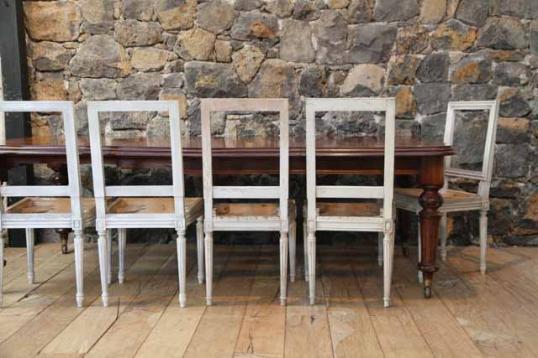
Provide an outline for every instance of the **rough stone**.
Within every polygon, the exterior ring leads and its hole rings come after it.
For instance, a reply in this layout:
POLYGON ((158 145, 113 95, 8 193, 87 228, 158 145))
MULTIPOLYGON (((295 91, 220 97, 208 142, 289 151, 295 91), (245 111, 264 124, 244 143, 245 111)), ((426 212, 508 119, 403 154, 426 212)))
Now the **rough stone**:
POLYGON ((457 85, 453 86, 453 90, 452 99, 459 101, 489 100, 495 99, 497 95, 497 87, 492 85, 486 84, 465 84, 461 85, 457 85))
POLYGON ((383 87, 385 72, 382 67, 372 64, 361 64, 355 66, 348 74, 341 87, 341 94, 345 96, 368 96, 378 94, 383 87))
POLYGON ((267 59, 262 65, 259 71, 253 81, 249 86, 248 97, 273 98, 288 98, 293 102, 297 97, 298 81, 293 66, 283 61, 276 59, 267 59))
POLYGON ((170 122, 168 118, 160 116, 155 116, 157 117, 152 118, 147 125, 147 137, 151 139, 154 138, 160 140, 166 140, 170 138, 170 122))
POLYGON ((447 22, 440 25, 437 28, 431 35, 431 43, 433 48, 441 50, 440 49, 458 51, 463 51, 468 49, 473 46, 477 36, 477 32, 476 28, 471 27, 455 19, 452 19, 447 22))
POLYGON ((419 14, 419 8, 418 4, 416 0, 377 0, 374 9, 374 17, 376 21, 385 21, 389 22, 394 21, 404 21, 413 18, 419 14))
POLYGON ((530 27, 530 45, 531 53, 537 56, 538 56, 538 20, 535 20, 531 22, 530 27))
POLYGON ((525 118, 508 118, 502 117, 498 119, 498 127, 496 139, 496 143, 520 143, 524 142, 528 140, 530 124, 529 120, 525 118))
MULTIPOLYGON (((187 98, 183 90, 176 88, 165 88, 160 92, 159 96, 159 100, 168 101, 177 101, 180 111, 180 119, 187 119, 187 108, 188 104, 187 102, 187 98)), ((161 114, 164 116, 168 116, 168 112, 161 114)))
POLYGON ((472 54, 462 58, 462 59, 453 65, 450 70, 450 78, 451 82, 456 84, 471 83, 487 83, 491 78, 491 70, 492 64, 490 59, 482 55, 476 55, 472 54))
POLYGON ((395 96, 396 108, 396 118, 414 118, 416 111, 416 103, 413 92, 411 86, 400 86, 391 91, 391 96, 395 96))
POLYGON ((185 73, 188 92, 199 97, 245 97, 247 93, 247 88, 235 73, 231 64, 212 63, 193 61, 185 64, 185 73))
POLYGON ((191 28, 194 24, 197 2, 197 0, 156 0, 155 5, 155 12, 160 23, 165 30, 183 30, 191 28))
POLYGON ((291 19, 285 21, 281 32, 280 51, 280 58, 284 60, 295 62, 304 62, 306 63, 314 61, 315 53, 312 43, 312 35, 310 27, 307 22, 291 19))
POLYGON ((497 13, 501 15, 505 15, 510 16, 524 18, 528 16, 528 12, 530 8, 530 3, 534 2, 534 0, 497 0, 497 13))
POLYGON ((348 60, 352 63, 376 63, 388 61, 397 34, 397 30, 396 26, 383 24, 375 24, 354 25, 350 27, 349 31, 348 60))
POLYGON ((437 24, 442 20, 445 15, 447 4, 447 0, 424 0, 422 4, 420 15, 420 22, 428 24, 437 24))
POLYGON ((260 0, 235 0, 234 5, 235 10, 245 11, 249 11, 254 10, 258 8, 262 5, 262 1, 260 0))
POLYGON ((117 84, 115 80, 109 79, 86 79, 81 79, 80 84, 79 85, 83 95, 86 100, 93 100, 98 101, 107 100, 111 100, 116 98, 116 92, 117 84))
POLYGON ((448 72, 450 63, 450 59, 447 53, 443 52, 438 53, 433 53, 425 57, 424 59, 418 68, 417 73, 417 79, 423 83, 432 82, 446 82, 448 79, 448 72))
POLYGON ((246 83, 250 82, 254 76, 255 76, 265 57, 263 52, 257 47, 249 45, 247 45, 232 55, 232 61, 235 71, 241 80, 246 83))
POLYGON ((445 125, 446 117, 446 113, 441 113, 425 116, 421 118, 421 136, 426 139, 433 140, 443 140, 445 125))
POLYGON ((223 0, 213 0, 202 4, 198 8, 197 19, 197 23, 199 27, 217 34, 229 29, 232 25, 234 20, 234 10, 232 5, 230 2, 223 0))
POLYGON ((317 50, 316 61, 317 63, 326 64, 342 64, 345 60, 343 55, 346 49, 347 25, 345 18, 341 14, 340 12, 333 10, 322 10, 320 16, 320 18, 312 23, 315 42, 317 50))
POLYGON ((309 0, 296 0, 293 7, 293 12, 292 14, 293 18, 300 20, 305 20, 310 21, 315 20, 319 18, 320 14, 319 10, 313 2, 309 0))
POLYGON ((484 25, 488 17, 489 10, 489 6, 485 4, 483 0, 461 0, 457 8, 455 15, 455 17, 470 25, 480 27, 484 25))
POLYGON ((519 63, 504 62, 495 65, 494 74, 494 79, 493 83, 498 85, 507 86, 518 86, 527 84, 529 82, 530 72, 527 66, 523 64, 519 63))
POLYGON ((500 110, 499 112, 501 117, 524 117, 530 113, 531 109, 528 103, 522 96, 520 92, 517 88, 503 88, 499 90, 500 110))
POLYGON ((525 34, 525 30, 522 24, 516 19, 507 17, 497 18, 492 17, 488 19, 485 26, 480 31, 477 46, 490 47, 496 49, 503 49, 507 50, 524 48, 528 46, 528 41, 525 34))
POLYGON ((185 80, 184 73, 170 73, 163 76, 163 88, 183 88, 183 87, 185 80))
POLYGON ((30 37, 35 40, 45 40, 61 42, 74 41, 79 37, 81 20, 81 15, 78 6, 73 2, 47 1, 41 1, 37 2, 31 1, 24 1, 25 26, 30 37))
POLYGON ((392 57, 388 64, 387 81, 388 85, 409 84, 414 84, 416 77, 416 73, 421 61, 419 57, 411 55, 405 55, 403 56, 398 56, 392 57))
POLYGON ((32 83, 31 87, 32 99, 37 100, 63 100, 67 99, 67 95, 66 84, 63 77, 63 74, 59 73, 41 73, 36 76, 36 80, 32 83))
POLYGON ((114 113, 104 114, 105 121, 108 121, 111 130, 116 131, 139 130, 146 130, 147 124, 149 120, 149 114, 146 112, 136 112, 132 113, 124 112, 118 112, 114 113))
POLYGON ((371 0, 351 0, 348 9, 347 18, 349 22, 353 24, 358 23, 365 23, 370 22, 373 18, 373 5, 372 7, 373 1, 371 0))
POLYGON ((149 47, 147 48, 135 48, 132 54, 131 63, 133 67, 141 71, 157 71, 163 69, 165 64, 166 63, 170 53, 167 51, 156 48, 149 47))
POLYGON ((246 13, 241 13, 232 26, 231 33, 232 38, 240 40, 265 39, 275 39, 278 35, 279 27, 277 17, 273 15, 264 14, 257 12, 250 12, 246 13))
POLYGON ((181 57, 187 60, 207 60, 211 58, 214 52, 214 46, 216 38, 215 34, 200 28, 195 28, 181 33, 178 37, 178 46, 175 50, 181 57))
POLYGON ((126 100, 154 100, 158 99, 159 91, 160 89, 161 75, 157 73, 141 73, 132 75, 120 81, 117 90, 117 95, 119 99, 126 100))
POLYGON ((123 14, 126 19, 133 19, 143 21, 151 21, 153 14, 153 6, 148 6, 147 0, 123 0, 123 14))
POLYGON ((496 146, 495 159, 495 163, 494 176, 499 177, 512 178, 523 177, 527 175, 529 170, 529 156, 530 152, 528 144, 499 144, 496 146))
POLYGON ((116 22, 115 27, 115 39, 121 44, 126 47, 133 46, 144 46, 156 44, 161 41, 162 28, 158 23, 152 22, 142 22, 134 20, 126 20, 122 21, 116 22))
POLYGON ((326 93, 326 85, 327 83, 326 72, 324 68, 319 66, 309 66, 304 69, 301 74, 300 79, 299 90, 299 94, 308 97, 324 97, 326 93))
POLYGON ((97 33, 105 33, 113 28, 113 0, 80 0, 79 4, 80 4, 82 14, 84 21, 84 27, 86 31, 94 34, 97 33))
POLYGON ((36 70, 43 71, 60 71, 65 69, 73 55, 73 52, 65 48, 61 44, 45 41, 37 42, 31 43, 29 54, 32 60, 32 63, 36 70))
POLYGON ((220 40, 216 40, 215 45, 215 57, 217 62, 231 62, 232 60, 232 55, 233 49, 231 44, 230 41, 220 40))
POLYGON ((328 0, 328 4, 329 8, 334 9, 341 9, 346 8, 349 4, 349 0, 328 0))
POLYGON ((74 56, 69 65, 71 73, 76 76, 83 77, 98 78, 103 77, 112 78, 123 77, 129 74, 131 67, 125 50, 111 37, 107 35, 96 35, 87 39, 80 47, 76 55, 74 56))
POLYGON ((430 83, 425 84, 417 84, 414 89, 414 93, 416 98, 418 112, 424 115, 434 114, 445 111, 447 107, 450 96, 450 87, 448 84, 430 83))
POLYGON ((269 12, 281 18, 290 16, 292 14, 294 3, 290 0, 265 0, 265 9, 269 12))
POLYGON ((429 31, 424 26, 416 25, 399 27, 397 34, 395 48, 395 53, 399 55, 413 54, 417 54, 422 52, 427 49, 430 43, 429 31))

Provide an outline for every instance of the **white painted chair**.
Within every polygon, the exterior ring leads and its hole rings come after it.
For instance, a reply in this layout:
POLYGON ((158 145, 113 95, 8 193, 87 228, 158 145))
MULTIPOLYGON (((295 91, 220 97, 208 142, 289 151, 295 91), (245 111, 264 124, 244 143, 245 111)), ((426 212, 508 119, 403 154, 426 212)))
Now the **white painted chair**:
POLYGON ((306 219, 307 267, 310 303, 315 304, 316 278, 316 231, 325 231, 377 232, 383 234, 384 270, 384 304, 387 308, 390 304, 390 292, 392 275, 394 242, 393 197, 395 138, 395 99, 389 98, 306 98, 306 142, 307 164, 307 198, 306 219), (383 186, 321 186, 316 184, 316 139, 315 112, 335 112, 351 111, 372 112, 385 112, 384 157, 384 181, 383 186), (318 202, 318 199, 376 199, 378 203, 344 203, 318 202))
POLYGON ((174 228, 177 233, 177 250, 179 285, 179 302, 182 308, 186 303, 186 245, 185 232, 188 225, 197 220, 198 276, 199 283, 203 282, 203 204, 201 198, 184 198, 183 165, 178 103, 174 101, 105 101, 105 102, 87 102, 92 163, 93 183, 96 208, 96 227, 98 234, 99 260, 100 264, 103 306, 108 306, 108 287, 110 272, 110 235, 106 235, 108 229, 119 229, 118 244, 119 260, 118 279, 121 284, 124 279, 124 268, 126 237, 126 228, 174 228), (99 116, 101 112, 148 112, 150 111, 168 112, 170 121, 171 162, 173 185, 113 186, 105 185, 99 116))
POLYGON ((204 211, 205 221, 206 291, 206 305, 212 305, 213 249, 213 231, 275 231, 280 232, 280 301, 283 306, 286 302, 288 259, 288 232, 290 234, 291 280, 295 278, 295 208, 293 202, 288 201, 289 191, 289 152, 288 99, 263 99, 201 99, 201 106, 203 162, 204 211), (280 116, 280 161, 279 186, 213 186, 211 129, 210 116, 212 112, 228 112, 230 111, 255 112, 278 112, 280 116), (258 199, 267 200, 267 203, 214 203, 214 199, 258 199), (278 203, 268 202, 278 199, 278 203))
MULTIPOLYGON (((11 197, 22 197, 23 199, 4 209, 0 204, 0 262, 3 262, 4 235, 7 229, 26 229, 27 252, 28 262, 28 280, 30 284, 34 282, 34 229, 50 229, 71 228, 74 232, 74 241, 76 284, 76 303, 80 308, 83 304, 83 243, 84 237, 83 230, 85 226, 92 226, 95 216, 95 208, 94 201, 89 198, 85 199, 81 197, 81 190, 76 130, 73 103, 66 101, 0 101, 0 112, 37 112, 60 113, 63 118, 68 174, 68 185, 60 186, 10 186, 4 185, 0 187, 0 199, 11 197)), ((0 288, 2 284, 3 265, 0 265, 0 288)), ((2 296, 2 290, 0 289, 0 303, 2 296)))
MULTIPOLYGON (((485 274, 486 268, 487 228, 487 213, 489 209, 489 194, 492 176, 496 133, 499 108, 499 101, 462 101, 458 102, 449 102, 443 142, 447 145, 454 145, 455 111, 489 111, 489 116, 481 171, 475 171, 452 167, 452 157, 446 157, 445 162, 445 184, 441 191, 443 203, 439 210, 442 215, 440 229, 441 258, 444 262, 447 256, 446 249, 446 239, 447 213, 480 210, 480 271, 485 274), (479 181, 477 194, 458 190, 448 189, 449 178, 461 178, 479 181)), ((412 189, 395 189, 395 203, 397 208, 413 212, 418 215, 422 209, 418 201, 423 190, 410 188, 412 189)), ((421 261, 420 232, 419 226, 419 239, 418 260, 421 261)), ((422 274, 419 270, 418 277, 422 282, 422 274)))

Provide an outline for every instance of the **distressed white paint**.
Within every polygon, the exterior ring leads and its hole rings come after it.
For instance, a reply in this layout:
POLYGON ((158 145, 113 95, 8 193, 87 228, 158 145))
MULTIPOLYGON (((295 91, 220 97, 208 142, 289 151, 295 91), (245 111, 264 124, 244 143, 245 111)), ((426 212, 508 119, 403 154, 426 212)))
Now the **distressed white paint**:
MULTIPOLYGON (((442 259, 446 261, 446 233, 447 213, 451 212, 472 211, 480 211, 480 269, 483 274, 486 270, 487 224, 487 213, 489 209, 489 195, 492 177, 495 145, 499 107, 499 101, 460 101, 456 102, 449 102, 444 135, 444 144, 453 146, 455 126, 455 112, 463 110, 468 111, 489 111, 486 141, 483 156, 482 167, 480 171, 466 170, 452 167, 452 157, 445 158, 445 183, 441 193, 445 192, 445 200, 439 210, 442 214, 440 229, 441 255, 442 259), (470 195, 459 198, 449 198, 448 181, 450 177, 455 177, 479 181, 478 191, 476 195, 470 195)), ((405 195, 403 190, 396 190, 395 201, 397 207, 418 214, 422 209, 419 204, 416 196, 405 195)), ((420 242, 420 229, 419 231, 419 244, 420 242)), ((422 278, 419 272, 419 280, 422 278)), ((421 260, 419 251, 419 262, 421 260)))
POLYGON ((124 268, 126 233, 125 228, 174 228, 178 234, 177 245, 178 254, 179 300, 182 307, 186 305, 185 269, 186 249, 184 233, 187 226, 198 219, 199 215, 190 212, 190 207, 185 208, 182 149, 179 106, 177 101, 91 101, 87 103, 93 178, 94 195, 96 202, 96 227, 99 234, 99 246, 102 292, 102 299, 104 306, 108 304, 108 264, 109 249, 106 238, 106 230, 113 229, 119 229, 119 257, 120 261, 118 276, 120 282, 124 281, 124 268), (105 182, 99 117, 99 113, 106 112, 168 112, 170 123, 170 141, 173 184, 160 186, 153 185, 139 186, 106 186, 105 182), (174 213, 108 213, 106 203, 108 198, 134 197, 140 197, 141 203, 145 198, 160 198, 164 197, 173 198, 174 202, 174 213))
POLYGON ((31 214, 3 212, 3 204, 0 208, 0 233, 5 229, 19 228, 26 229, 28 248, 28 280, 33 282, 33 232, 32 228, 72 228, 75 234, 76 299, 77 305, 82 307, 83 301, 83 228, 93 220, 93 213, 84 212, 85 216, 83 217, 81 198, 81 189, 78 152, 73 103, 66 101, 0 101, 0 113, 11 112, 56 112, 62 115, 64 127, 68 177, 68 185, 62 186, 1 186, 0 191, 0 199, 11 196, 22 197, 34 196, 59 197, 70 197, 71 213, 35 213, 31 214))
MULTIPOLYGON (((203 169, 204 205, 205 221, 204 225, 206 240, 206 301, 209 306, 212 302, 213 231, 280 231, 280 278, 281 282, 280 291, 280 298, 281 304, 286 304, 288 255, 288 234, 290 226, 290 222, 295 220, 295 212, 289 213, 289 127, 288 100, 279 98, 233 99, 201 99, 203 169), (280 118, 279 122, 280 132, 280 156, 279 187, 271 187, 251 186, 247 187, 231 187, 213 186, 212 167, 211 129, 210 116, 212 112, 226 112, 228 111, 255 112, 278 112, 280 118), (220 216, 214 213, 214 199, 279 199, 279 214, 272 216, 220 216)), ((295 235, 289 238, 291 251, 295 252, 295 235)), ((295 267, 291 271, 294 279, 295 267)), ((292 263, 296 263, 293 258, 292 263)))
POLYGON ((384 303, 386 307, 390 305, 390 291, 392 272, 392 258, 394 243, 393 194, 395 138, 395 98, 306 98, 306 146, 307 168, 307 255, 308 261, 306 270, 308 275, 310 303, 315 304, 316 266, 316 231, 339 231, 378 232, 383 234, 384 259, 384 303), (385 112, 384 167, 384 182, 382 187, 376 186, 371 187, 359 186, 317 186, 316 181, 316 140, 315 113, 326 111, 338 112, 347 111, 376 112, 385 112), (317 209, 317 198, 381 199, 383 203, 383 208, 379 216, 320 216, 317 209))

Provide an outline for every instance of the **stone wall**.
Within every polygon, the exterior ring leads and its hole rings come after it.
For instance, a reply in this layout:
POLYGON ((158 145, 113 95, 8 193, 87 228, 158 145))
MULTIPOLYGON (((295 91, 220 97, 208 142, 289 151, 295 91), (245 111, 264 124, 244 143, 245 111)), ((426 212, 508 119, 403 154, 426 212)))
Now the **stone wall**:
MULTIPOLYGON (((442 132, 448 100, 497 99, 502 100, 489 231, 498 242, 538 244, 538 171, 537 164, 538 110, 538 0, 271 0, 74 0, 70 1, 26 1, 24 5, 32 81, 32 96, 36 99, 68 99, 76 101, 80 132, 86 131, 84 100, 140 99, 178 99, 184 114, 184 129, 190 135, 199 135, 199 97, 286 97, 291 100, 292 133, 303 134, 302 96, 328 97, 351 96, 396 96, 398 128, 427 136, 437 136, 442 132)), ((166 119, 157 114, 140 114, 133 116, 113 116, 107 122, 105 135, 117 137, 161 136, 165 133, 166 119)), ((324 116, 324 130, 349 134, 368 127, 357 124, 358 117, 324 116)), ((222 123, 222 132, 259 134, 271 125, 245 124, 236 117, 226 117, 222 123)), ((461 216, 451 221, 455 238, 477 230, 475 217, 461 216)), ((57 131, 54 117, 40 116, 33 119, 34 134, 57 131)), ((472 134, 459 144, 463 152, 476 147, 472 134)), ((470 134, 477 122, 462 118, 463 131, 470 134)))

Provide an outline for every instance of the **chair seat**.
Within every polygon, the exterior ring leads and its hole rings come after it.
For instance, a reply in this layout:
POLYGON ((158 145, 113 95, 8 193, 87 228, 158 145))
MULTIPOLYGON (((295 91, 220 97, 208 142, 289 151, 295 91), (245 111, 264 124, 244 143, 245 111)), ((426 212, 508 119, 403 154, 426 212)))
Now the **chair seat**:
MULTIPOLYGON (((174 199, 167 197, 123 197, 114 200, 108 207, 108 214, 167 214, 174 215, 174 199)), ((185 212, 185 217, 187 225, 193 222, 203 214, 203 202, 202 198, 184 198, 185 212)))
MULTIPOLYGON (((242 229, 246 231, 276 231, 280 230, 279 203, 216 203, 214 206, 214 229, 217 231, 241 231, 242 229)), ((290 222, 296 218, 296 206, 294 200, 289 200, 288 211, 288 219, 290 222)))
POLYGON ((319 216, 340 217, 367 216, 380 216, 381 210, 381 206, 376 203, 348 203, 326 202, 318 202, 317 205, 319 216))
MULTIPOLYGON (((71 200, 67 197, 27 197, 9 206, 6 210, 5 216, 3 218, 3 225, 7 228, 70 228, 72 215, 71 212, 71 200)), ((85 226, 92 226, 95 219, 95 202, 93 198, 81 198, 82 212, 82 218, 85 226)))
MULTIPOLYGON (((318 213, 316 221, 316 231, 356 231, 375 232, 382 231, 384 227, 384 220, 381 214, 383 208, 377 203, 357 203, 335 202, 317 202, 317 207, 318 213)), ((307 217, 307 208, 305 205, 304 212, 304 217, 307 217)))
MULTIPOLYGON (((448 212, 470 210, 478 210, 482 208, 485 203, 481 197, 477 194, 456 190, 449 189, 440 191, 440 193, 443 199, 443 203, 439 210, 441 212, 448 212)), ((423 191, 419 188, 399 188, 395 190, 395 203, 398 208, 416 212, 423 210, 418 201, 418 200, 423 191)))

